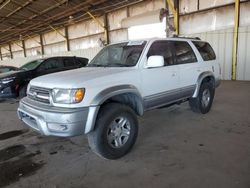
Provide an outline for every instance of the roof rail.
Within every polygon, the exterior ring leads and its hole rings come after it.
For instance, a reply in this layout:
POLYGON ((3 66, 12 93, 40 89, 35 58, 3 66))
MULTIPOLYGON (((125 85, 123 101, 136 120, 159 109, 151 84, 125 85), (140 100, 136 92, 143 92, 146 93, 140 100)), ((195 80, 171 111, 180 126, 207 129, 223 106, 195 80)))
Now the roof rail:
POLYGON ((189 39, 202 40, 198 37, 193 37, 183 36, 177 35, 173 35, 173 37, 178 38, 189 39))

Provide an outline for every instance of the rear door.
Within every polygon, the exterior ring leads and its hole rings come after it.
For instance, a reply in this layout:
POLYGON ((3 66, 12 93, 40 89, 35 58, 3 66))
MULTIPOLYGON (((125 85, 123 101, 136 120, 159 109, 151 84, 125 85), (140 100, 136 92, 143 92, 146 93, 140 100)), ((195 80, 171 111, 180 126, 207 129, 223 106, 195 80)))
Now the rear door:
POLYGON ((185 41, 173 41, 173 45, 175 54, 175 63, 178 65, 180 73, 180 85, 181 89, 180 98, 184 98, 192 96, 194 92, 196 87, 196 83, 200 74, 202 70, 201 69, 202 65, 199 61, 199 57, 196 57, 193 47, 191 46, 189 42, 185 41))
POLYGON ((202 41, 192 41, 192 42, 197 49, 198 50, 203 62, 203 66, 202 68, 203 72, 209 71, 215 73, 213 74, 218 77, 215 79, 220 79, 221 73, 221 72, 218 60, 216 59, 216 55, 213 49, 209 43, 202 41))
POLYGON ((158 55, 163 56, 165 61, 165 67, 149 68, 144 68, 142 71, 142 88, 144 96, 144 104, 146 109, 154 108, 158 106, 162 106, 178 99, 180 91, 179 86, 179 72, 178 67, 174 64, 173 53, 173 48, 171 42, 166 40, 160 41, 155 41, 151 46, 147 54, 147 59, 151 56, 158 55))

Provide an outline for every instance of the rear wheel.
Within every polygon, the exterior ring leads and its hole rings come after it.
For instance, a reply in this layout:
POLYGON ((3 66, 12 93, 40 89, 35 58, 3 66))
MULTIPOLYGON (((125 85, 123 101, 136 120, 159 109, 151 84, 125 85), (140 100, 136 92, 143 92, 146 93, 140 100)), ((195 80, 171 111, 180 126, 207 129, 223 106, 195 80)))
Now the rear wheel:
POLYGON ((109 159, 117 159, 127 154, 132 148, 136 140, 138 132, 138 124, 136 115, 132 109, 125 105, 116 103, 107 104, 101 108, 98 116, 96 122, 95 130, 88 134, 88 141, 90 146, 93 151, 102 157, 109 159))
POLYGON ((206 83, 202 83, 202 84, 199 91, 198 96, 195 98, 191 98, 189 101, 190 106, 192 110, 192 111, 204 114, 208 113, 210 110, 213 102, 214 94, 214 89, 213 85, 209 82, 204 82, 206 83))

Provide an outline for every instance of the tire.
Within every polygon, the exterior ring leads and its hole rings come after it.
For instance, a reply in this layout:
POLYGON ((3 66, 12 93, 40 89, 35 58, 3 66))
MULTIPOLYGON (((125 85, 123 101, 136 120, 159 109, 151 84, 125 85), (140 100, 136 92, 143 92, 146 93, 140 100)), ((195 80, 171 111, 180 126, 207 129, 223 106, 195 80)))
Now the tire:
POLYGON ((97 118, 94 131, 90 132, 88 135, 88 140, 90 148, 97 154, 102 157, 108 159, 112 159, 112 160, 120 158, 127 154, 132 148, 136 140, 138 133, 138 121, 135 112, 129 107, 125 105, 117 103, 108 103, 101 108, 97 118))
POLYGON ((205 114, 209 112, 211 108, 213 102, 215 90, 212 84, 208 82, 203 82, 201 86, 197 97, 196 98, 192 98, 189 100, 189 104, 192 110, 193 111, 199 113, 205 114))
POLYGON ((19 99, 25 98, 24 97, 28 94, 26 93, 27 91, 27 85, 23 86, 19 89, 19 99))

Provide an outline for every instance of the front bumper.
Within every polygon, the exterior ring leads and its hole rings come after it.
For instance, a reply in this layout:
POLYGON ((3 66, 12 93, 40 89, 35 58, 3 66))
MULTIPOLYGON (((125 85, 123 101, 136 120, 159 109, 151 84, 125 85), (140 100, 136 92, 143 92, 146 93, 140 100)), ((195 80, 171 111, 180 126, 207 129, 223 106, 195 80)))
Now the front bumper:
POLYGON ((25 96, 20 102, 19 107, 17 111, 19 119, 20 119, 26 124, 30 127, 44 135, 48 136, 52 136, 67 137, 80 135, 86 133, 86 125, 90 122, 92 123, 87 127, 92 126, 87 130, 91 131, 93 126, 93 120, 91 114, 94 113, 89 113, 91 109, 87 107, 85 108, 76 108, 72 109, 68 108, 61 108, 50 106, 33 101, 25 96))
POLYGON ((17 97, 16 93, 13 93, 12 89, 10 88, 12 87, 4 87, 4 86, 0 84, 0 99, 7 98, 13 98, 17 97))

